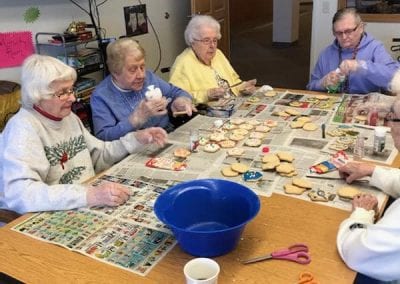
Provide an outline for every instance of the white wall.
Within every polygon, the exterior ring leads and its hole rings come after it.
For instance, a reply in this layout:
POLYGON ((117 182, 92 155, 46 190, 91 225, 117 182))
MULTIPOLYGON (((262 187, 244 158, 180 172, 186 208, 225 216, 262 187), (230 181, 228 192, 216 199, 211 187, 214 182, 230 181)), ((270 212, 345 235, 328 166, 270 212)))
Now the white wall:
MULTIPOLYGON (((13 0, 13 1, 0 1, 0 32, 5 32, 27 30, 33 32, 33 39, 37 32, 63 32, 71 21, 78 21, 83 20, 90 24, 90 20, 87 15, 68 0, 13 0), (41 13, 39 19, 33 23, 25 23, 23 19, 23 15, 26 9, 33 6, 39 8, 41 13)), ((185 47, 183 36, 183 32, 187 22, 190 11, 190 1, 180 0, 142 0, 141 2, 146 5, 147 13, 155 28, 160 39, 162 54, 161 68, 171 66, 175 58, 185 47), (165 19, 165 12, 170 14, 169 19, 165 19)), ((125 27, 123 11, 123 6, 139 5, 139 0, 109 0, 104 5, 100 6, 101 26, 107 30, 107 37, 118 37, 125 34, 125 27)), ((145 49, 147 54, 146 59, 147 67, 152 70, 157 66, 159 55, 155 34, 148 23, 149 33, 135 37, 145 49)), ((20 67, 6 68, 0 69, 0 80, 20 81, 20 67)), ((87 0, 75 0, 82 6, 87 8, 87 0)), ((168 79, 168 73, 163 74, 156 72, 165 79, 168 79)))
MULTIPOLYGON (((323 48, 332 43, 333 39, 331 21, 333 16, 337 10, 337 0, 322 0, 322 1, 313 1, 313 9, 312 30, 310 58, 310 72, 311 72, 318 58, 319 53, 321 52, 323 48)), ((389 53, 395 58, 400 57, 400 52, 390 52, 390 46, 400 44, 398 43, 393 43, 391 38, 400 38, 400 23, 370 23, 368 22, 365 28, 366 32, 370 33, 375 38, 383 42, 389 53)))

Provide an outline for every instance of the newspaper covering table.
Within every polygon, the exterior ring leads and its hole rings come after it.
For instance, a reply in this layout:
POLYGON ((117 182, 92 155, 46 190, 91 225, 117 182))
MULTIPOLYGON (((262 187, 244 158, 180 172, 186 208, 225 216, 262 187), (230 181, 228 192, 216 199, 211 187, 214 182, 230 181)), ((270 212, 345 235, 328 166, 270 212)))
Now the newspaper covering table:
MULTIPOLYGON (((104 262, 145 276, 150 270, 176 243, 171 232, 154 216, 153 205, 158 195, 169 187, 183 181, 204 178, 220 178, 229 179, 245 185, 260 195, 268 197, 273 193, 285 194, 284 185, 291 182, 293 177, 283 176, 274 170, 262 171, 262 159, 266 152, 275 153, 281 151, 291 153, 294 159, 292 163, 295 169, 293 176, 306 178, 312 181, 312 188, 302 194, 289 196, 311 202, 318 202, 324 205, 350 211, 352 204, 337 197, 337 190, 346 185, 335 172, 324 175, 310 175, 310 167, 330 158, 337 151, 332 149, 332 144, 342 136, 337 137, 332 134, 343 129, 354 136, 361 135, 366 137, 366 159, 390 164, 396 153, 391 136, 387 135, 385 152, 378 156, 368 152, 371 147, 372 132, 370 127, 365 127, 356 123, 345 124, 331 119, 338 116, 338 105, 341 111, 346 108, 344 101, 348 101, 347 97, 319 96, 286 92, 277 92, 275 96, 267 96, 259 92, 251 96, 238 99, 234 116, 222 119, 199 115, 169 134, 168 142, 164 147, 146 146, 140 153, 132 154, 106 171, 102 176, 93 181, 93 186, 105 180, 123 184, 131 190, 132 195, 126 204, 113 208, 109 207, 38 213, 12 229, 38 239, 54 243, 104 262), (190 148, 191 130, 197 129, 201 140, 209 141, 212 134, 218 133, 228 137, 233 133, 232 124, 234 119, 242 119, 244 124, 249 125, 253 124, 243 139, 235 142, 235 148, 242 148, 244 153, 239 156, 228 155, 229 148, 222 148, 214 152, 205 152, 205 145, 201 145, 186 158, 176 158, 175 149, 190 148), (235 163, 247 164, 251 171, 261 173, 262 177, 258 181, 246 182, 242 175, 227 177, 222 174, 221 169, 235 163), (264 132, 259 145, 247 146, 246 142, 255 130, 257 124, 265 125, 274 124, 268 132, 264 132), (160 159, 180 164, 176 170, 153 167, 149 160, 160 159), (314 131, 308 131, 302 128, 294 128, 292 123, 304 116, 317 127, 314 131), (323 198, 323 201, 314 201, 308 196, 311 191, 323 198)), ((386 197, 383 193, 371 187, 365 181, 351 185, 364 192, 369 192, 377 196, 380 208, 386 197)), ((353 150, 350 144, 344 151, 351 159, 353 150)))

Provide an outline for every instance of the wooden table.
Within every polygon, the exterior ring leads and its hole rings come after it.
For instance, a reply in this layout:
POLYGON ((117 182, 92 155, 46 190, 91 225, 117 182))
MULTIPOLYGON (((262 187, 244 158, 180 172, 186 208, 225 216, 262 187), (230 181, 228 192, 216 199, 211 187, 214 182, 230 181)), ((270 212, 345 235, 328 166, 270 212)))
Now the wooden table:
MULTIPOLYGON (((340 222, 348 216, 349 212, 277 194, 273 194, 270 198, 261 197, 261 210, 255 219, 247 225, 237 249, 228 254, 214 259, 222 266, 218 283, 295 283, 300 271, 311 271, 321 283, 353 283, 356 273, 348 268, 341 260, 336 249, 336 234, 340 222), (297 242, 303 242, 309 245, 312 262, 308 265, 301 265, 293 262, 278 260, 273 260, 244 265, 237 260, 261 255, 297 242)), ((193 257, 181 251, 178 245, 145 277, 120 269, 58 246, 37 240, 9 229, 29 216, 26 215, 0 229, 0 271, 27 283, 184 283, 183 268, 184 264, 193 257)))
MULTIPOLYGON (((339 225, 350 213, 342 210, 274 193, 271 197, 261 197, 261 210, 255 219, 247 225, 238 247, 233 251, 226 255, 215 258, 221 267, 219 283, 279 283, 295 283, 300 272, 305 271, 311 271, 318 281, 325 284, 334 283, 353 283, 356 273, 348 268, 342 261, 337 251, 336 244, 336 236, 339 225), (312 262, 308 265, 301 265, 290 261, 272 260, 246 265, 241 264, 238 260, 262 255, 276 249, 285 247, 296 242, 303 242, 309 246, 312 262)), ((145 277, 120 269, 58 246, 37 240, 11 230, 10 228, 31 215, 27 214, 4 227, 0 228, 0 271, 24 282, 31 283, 184 283, 183 265, 193 257, 183 252, 178 245, 145 277)), ((400 166, 400 155, 394 161, 393 166, 400 166)))

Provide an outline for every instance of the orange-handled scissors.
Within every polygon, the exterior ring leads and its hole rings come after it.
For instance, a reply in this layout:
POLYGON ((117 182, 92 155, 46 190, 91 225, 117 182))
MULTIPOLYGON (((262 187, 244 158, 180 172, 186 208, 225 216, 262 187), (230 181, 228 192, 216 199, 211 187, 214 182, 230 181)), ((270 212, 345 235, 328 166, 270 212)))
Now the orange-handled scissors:
POLYGON ((243 264, 247 264, 261 261, 271 259, 278 259, 291 261, 296 262, 300 264, 307 264, 311 262, 311 259, 309 254, 308 253, 308 246, 304 244, 300 243, 297 243, 292 245, 287 248, 281 249, 260 257, 255 258, 241 261, 243 264))

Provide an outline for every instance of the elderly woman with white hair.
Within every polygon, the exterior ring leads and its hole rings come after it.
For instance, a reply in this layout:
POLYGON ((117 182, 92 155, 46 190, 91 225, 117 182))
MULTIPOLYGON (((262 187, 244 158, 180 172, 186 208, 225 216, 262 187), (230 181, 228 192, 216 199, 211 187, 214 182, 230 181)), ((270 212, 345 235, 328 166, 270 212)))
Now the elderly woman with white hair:
POLYGON ((152 72, 146 69, 145 60, 145 50, 140 46, 138 42, 131 38, 123 38, 110 43, 107 47, 107 64, 110 74, 103 81, 99 83, 91 96, 90 102, 94 131, 95 135, 99 138, 106 141, 111 141, 119 138, 129 132, 140 129, 157 126, 161 127, 169 131, 173 130, 174 126, 170 120, 170 114, 178 113, 185 114, 191 118, 192 112, 196 110, 193 106, 191 95, 181 89, 166 82, 152 72))
POLYGON ((255 80, 242 82, 238 75, 222 52, 217 47, 218 41, 221 37, 220 28, 220 24, 213 17, 206 15, 194 15, 188 24, 184 33, 185 40, 188 47, 177 57, 171 69, 170 78, 171 83, 189 92, 193 97, 196 104, 206 104, 210 101, 214 101, 224 97, 229 92, 234 95, 238 95, 240 91, 252 92, 255 88, 255 80))
MULTIPOLYGON (((370 177, 369 184, 381 190, 395 199, 393 203, 387 208, 383 217, 375 222, 376 210, 378 202, 374 195, 366 194, 356 196, 352 202, 353 210, 349 218, 343 221, 340 226, 337 238, 337 244, 340 255, 347 265, 354 270, 370 277, 383 281, 394 281, 392 282, 378 282, 381 283, 400 283, 400 272, 399 268, 400 258, 400 224, 399 220, 400 212, 400 169, 378 166, 368 163, 350 162, 338 169, 340 173, 347 183, 351 183, 366 176, 370 177)), ((393 103, 386 106, 386 123, 390 127, 395 147, 400 151, 400 98, 397 96, 393 103)), ((400 96, 400 71, 397 71, 394 76, 391 82, 391 91, 400 96)), ((357 283, 372 283, 370 282, 354 282, 357 283)))
POLYGON ((161 128, 150 128, 140 131, 130 133, 112 142, 106 142, 99 140, 90 134, 79 119, 70 109, 75 99, 74 85, 77 75, 74 69, 55 58, 42 55, 32 55, 23 62, 21 79, 22 87, 22 106, 18 113, 9 120, 0 138, 0 208, 14 211, 19 213, 56 210, 65 210, 83 207, 102 206, 116 206, 122 204, 128 200, 130 193, 128 189, 120 184, 105 181, 97 186, 84 185, 83 182, 109 167, 131 153, 139 151, 142 145, 150 143, 155 143, 161 146, 165 143, 167 136, 166 132, 161 128))

